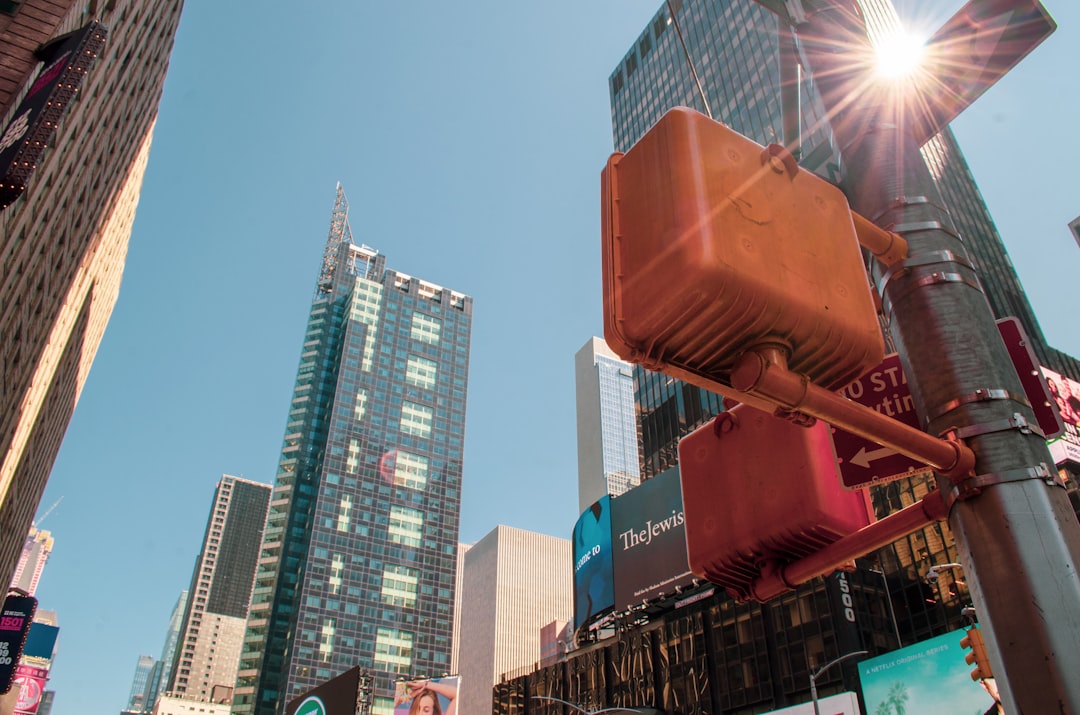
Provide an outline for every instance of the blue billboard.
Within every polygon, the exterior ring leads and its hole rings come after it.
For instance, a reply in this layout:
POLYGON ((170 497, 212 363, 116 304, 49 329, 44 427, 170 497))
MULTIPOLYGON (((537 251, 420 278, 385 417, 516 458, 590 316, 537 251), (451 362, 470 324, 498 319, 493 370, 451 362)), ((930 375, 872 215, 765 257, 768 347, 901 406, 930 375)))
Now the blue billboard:
POLYGON ((582 513, 574 527, 572 540, 574 563, 574 628, 579 628, 614 606, 614 587, 612 554, 611 499, 605 495, 582 513))
POLYGON ((957 630, 877 657, 861 661, 858 665, 863 698, 868 713, 884 715, 915 713, 922 715, 981 715, 987 712, 994 712, 995 702, 982 683, 973 681, 970 676, 971 665, 965 662, 966 650, 959 644, 965 634, 965 630, 957 630))

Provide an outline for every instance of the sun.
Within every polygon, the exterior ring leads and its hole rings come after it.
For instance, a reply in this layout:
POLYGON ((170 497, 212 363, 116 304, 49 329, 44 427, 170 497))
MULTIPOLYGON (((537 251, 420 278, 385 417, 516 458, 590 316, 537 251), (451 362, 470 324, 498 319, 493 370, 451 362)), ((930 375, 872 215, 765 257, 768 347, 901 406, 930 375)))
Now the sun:
POLYGON ((888 37, 882 39, 876 48, 876 73, 881 77, 894 80, 900 80, 912 77, 921 66, 925 56, 925 38, 900 30, 888 37))

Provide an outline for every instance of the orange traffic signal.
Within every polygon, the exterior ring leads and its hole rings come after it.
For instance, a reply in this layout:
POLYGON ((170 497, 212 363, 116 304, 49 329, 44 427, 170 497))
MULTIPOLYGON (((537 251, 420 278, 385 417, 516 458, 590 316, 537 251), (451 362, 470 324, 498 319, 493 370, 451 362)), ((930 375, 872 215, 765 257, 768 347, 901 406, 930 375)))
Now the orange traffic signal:
POLYGON ((741 353, 762 345, 779 346, 789 353, 788 367, 822 387, 838 389, 880 362, 885 349, 850 209, 843 192, 823 179, 799 168, 791 154, 779 146, 763 147, 724 125, 686 108, 669 110, 627 153, 612 155, 602 176, 604 334, 609 345, 623 358, 716 391, 729 384, 730 371, 741 353))
POLYGON ((965 650, 971 648, 971 652, 965 655, 965 661, 970 665, 976 666, 970 673, 972 680, 979 680, 993 677, 990 663, 981 631, 974 625, 966 631, 966 635, 961 639, 960 644, 965 650))

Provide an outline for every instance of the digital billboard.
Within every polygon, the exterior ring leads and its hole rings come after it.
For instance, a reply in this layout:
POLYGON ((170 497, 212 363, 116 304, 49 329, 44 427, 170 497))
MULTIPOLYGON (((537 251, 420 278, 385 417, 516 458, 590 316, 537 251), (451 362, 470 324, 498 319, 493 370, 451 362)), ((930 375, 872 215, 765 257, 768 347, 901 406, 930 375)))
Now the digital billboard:
POLYGON ((445 677, 417 680, 406 682, 398 682, 396 686, 394 715, 416 715, 421 713, 435 715, 456 715, 456 701, 460 683, 460 676, 445 677))
POLYGON ((980 682, 972 681, 969 673, 972 668, 965 660, 966 650, 959 644, 966 631, 957 630, 886 654, 859 662, 858 667, 863 698, 868 713, 891 715, 895 713, 917 713, 921 715, 954 715, 958 713, 981 715, 995 706, 995 701, 980 682))
POLYGON ((672 468, 657 476, 647 480, 612 501, 611 513, 614 578, 614 595, 616 608, 621 609, 657 598, 661 593, 672 595, 676 589, 691 585, 694 579, 688 563, 681 485, 677 468, 672 468))
POLYGON ((612 553, 611 498, 605 495, 582 513, 574 527, 572 540, 574 563, 574 627, 578 629, 614 606, 614 586, 612 553))
POLYGON ((37 601, 35 597, 18 593, 11 593, 6 596, 0 616, 0 693, 7 693, 11 689, 16 668, 20 660, 37 605, 37 601))
POLYGON ((359 667, 354 667, 349 670, 289 702, 286 708, 286 715, 355 715, 361 672, 359 667))
POLYGON ((1064 426, 1063 435, 1047 443, 1057 465, 1067 461, 1080 465, 1080 436, 1077 429, 1080 424, 1080 383, 1042 366, 1042 371, 1051 397, 1056 404, 1064 426))
POLYGON ((73 101, 91 64, 103 47, 108 31, 103 25, 95 21, 80 29, 56 39, 34 53, 47 64, 33 83, 10 121, 0 134, 0 209, 7 207, 25 190, 26 184, 55 133, 58 124, 73 101))

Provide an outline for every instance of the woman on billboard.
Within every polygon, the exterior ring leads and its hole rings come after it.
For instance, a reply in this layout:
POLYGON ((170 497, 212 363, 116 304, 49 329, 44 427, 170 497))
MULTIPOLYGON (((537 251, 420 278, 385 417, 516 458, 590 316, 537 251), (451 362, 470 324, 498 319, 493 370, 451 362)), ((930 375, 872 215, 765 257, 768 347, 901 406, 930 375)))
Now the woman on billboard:
POLYGON ((457 682, 455 677, 450 683, 440 680, 423 680, 413 681, 399 686, 395 706, 395 714, 399 713, 411 715, 455 715, 456 709, 457 682), (407 711, 404 704, 408 704, 407 711))

